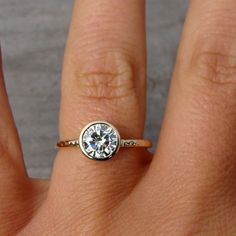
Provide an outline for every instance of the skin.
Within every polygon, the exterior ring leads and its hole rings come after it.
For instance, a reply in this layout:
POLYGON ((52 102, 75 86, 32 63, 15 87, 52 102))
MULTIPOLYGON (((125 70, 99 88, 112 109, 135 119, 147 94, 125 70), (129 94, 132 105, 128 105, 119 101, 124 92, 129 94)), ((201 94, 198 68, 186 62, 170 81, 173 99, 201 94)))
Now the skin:
MULTIPOLYGON (((31 180, 25 172, 20 144, 8 102, 2 75, 0 81, 0 231, 0 235, 38 236, 111 235, 139 235, 188 236, 196 235, 213 236, 236 235, 236 43, 236 0, 192 0, 184 28, 170 90, 166 112, 157 149, 154 156, 142 149, 120 150, 117 156, 106 162, 91 161, 83 156, 80 150, 75 148, 60 149, 56 155, 51 181, 31 180)), ((83 126, 94 120, 106 120, 116 126, 123 138, 142 138, 145 116, 146 76, 145 17, 143 0, 120 1, 116 0, 76 0, 65 55, 61 86, 60 139, 70 139, 78 136, 83 126)))

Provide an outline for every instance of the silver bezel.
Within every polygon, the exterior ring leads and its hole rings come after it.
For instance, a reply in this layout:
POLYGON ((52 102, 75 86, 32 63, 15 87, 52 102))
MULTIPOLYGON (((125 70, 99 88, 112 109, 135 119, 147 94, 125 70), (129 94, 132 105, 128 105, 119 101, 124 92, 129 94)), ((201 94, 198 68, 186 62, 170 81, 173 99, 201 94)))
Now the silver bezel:
POLYGON ((92 160, 101 161, 109 160, 110 159, 118 152, 120 147, 121 139, 120 135, 118 131, 113 125, 108 122, 104 121, 95 121, 86 125, 82 130, 80 134, 79 141, 80 148, 84 155, 88 158, 92 160), (113 129, 114 129, 117 135, 118 140, 118 144, 115 151, 111 154, 105 158, 98 159, 98 158, 91 157, 85 150, 83 144, 83 136, 85 132, 90 126, 94 125, 96 124, 105 124, 109 126, 113 129))

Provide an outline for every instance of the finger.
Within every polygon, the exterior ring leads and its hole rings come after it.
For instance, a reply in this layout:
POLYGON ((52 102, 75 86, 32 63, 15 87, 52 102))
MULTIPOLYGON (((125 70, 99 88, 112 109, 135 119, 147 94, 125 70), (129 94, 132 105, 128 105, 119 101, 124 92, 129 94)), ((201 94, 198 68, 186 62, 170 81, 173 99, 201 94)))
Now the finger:
POLYGON ((13 118, 8 100, 5 86, 3 78, 2 64, 1 49, 0 52, 0 109, 0 164, 0 171, 2 174, 3 170, 9 171, 9 166, 14 166, 18 170, 23 173, 25 173, 25 169, 23 161, 22 156, 21 148, 17 132, 13 118))
POLYGON ((236 81, 235 77, 236 53, 236 31, 234 30, 236 23, 235 11, 236 2, 232 0, 223 1, 201 1, 193 0, 190 8, 190 12, 186 24, 178 57, 170 94, 169 104, 157 154, 169 165, 173 165, 173 160, 184 168, 191 163, 195 162, 199 164, 207 162, 216 162, 220 164, 227 159, 231 161, 235 161, 236 142, 236 134, 235 130, 236 126, 236 81))
POLYGON ((21 150, 17 133, 7 96, 3 78, 1 51, 0 52, 0 203, 0 235, 5 235, 14 234, 24 222, 29 219, 27 209, 32 205, 27 202, 26 204, 26 199, 29 199, 31 195, 30 189, 30 185, 27 177, 23 162, 21 150), (20 215, 22 217, 16 217, 20 215))
POLYGON ((95 2, 91 0, 89 1, 80 0, 76 1, 71 26, 65 58, 64 70, 62 84, 62 97, 60 134, 62 138, 69 138, 78 135, 78 130, 89 121, 96 119, 109 120, 117 125, 121 125, 123 130, 131 132, 136 136, 142 135, 144 121, 145 99, 145 75, 146 71, 145 62, 145 45, 144 22, 144 0, 135 1, 133 0, 128 3, 122 3, 114 0, 109 2, 102 0, 95 2))
MULTIPOLYGON (((115 125, 123 138, 142 138, 145 112, 145 77, 146 73, 145 56, 144 12, 144 0, 138 0, 124 1, 88 0, 75 1, 75 6, 66 50, 62 82, 62 94, 60 118, 60 139, 66 140, 78 137, 82 128, 88 123, 95 120, 105 120, 115 125)), ((90 186, 96 186, 107 193, 119 192, 116 197, 120 197, 125 190, 129 189, 140 176, 144 168, 144 155, 137 156, 137 152, 128 150, 122 151, 110 161, 100 163, 91 161, 84 157, 77 148, 63 148, 59 151, 54 168, 53 181, 58 187, 58 182, 69 183, 68 186, 78 192, 78 188, 91 191, 90 186), (128 188, 122 187, 121 183, 125 184, 128 188)), ((100 191, 92 194, 86 194, 95 200, 100 191)))
MULTIPOLYGON (((232 0, 222 1, 203 1, 193 0, 191 3, 182 38, 180 49, 178 54, 176 67, 171 86, 168 105, 155 158, 149 170, 147 177, 140 188, 144 194, 149 191, 148 188, 153 187, 155 199, 149 201, 151 209, 156 198, 165 209, 168 205, 168 209, 173 208, 173 218, 182 211, 182 216, 188 217, 194 210, 194 202, 200 206, 204 204, 201 199, 216 199, 207 203, 209 207, 218 202, 225 192, 232 194, 233 190, 227 191, 227 189, 232 187, 235 177, 236 147, 236 69, 236 33, 235 29, 236 23, 236 2, 232 0)), ((226 208, 225 204, 230 204, 230 200, 221 206, 226 208)))

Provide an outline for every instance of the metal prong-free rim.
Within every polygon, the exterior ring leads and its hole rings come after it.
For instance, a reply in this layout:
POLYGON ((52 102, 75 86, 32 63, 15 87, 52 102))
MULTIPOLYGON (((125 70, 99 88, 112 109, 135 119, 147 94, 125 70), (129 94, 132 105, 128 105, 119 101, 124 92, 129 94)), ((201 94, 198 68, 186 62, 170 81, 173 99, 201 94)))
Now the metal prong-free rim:
POLYGON ((119 133, 117 129, 110 123, 106 121, 93 121, 85 126, 82 130, 80 134, 79 141, 80 148, 84 155, 90 159, 92 160, 103 161, 111 159, 119 150, 120 146, 121 138, 119 133), (88 155, 84 148, 83 143, 83 136, 85 132, 90 126, 94 125, 97 124, 105 124, 111 127, 111 128, 115 130, 116 134, 117 134, 118 142, 116 149, 112 154, 105 158, 98 159, 90 156, 91 155, 88 155))

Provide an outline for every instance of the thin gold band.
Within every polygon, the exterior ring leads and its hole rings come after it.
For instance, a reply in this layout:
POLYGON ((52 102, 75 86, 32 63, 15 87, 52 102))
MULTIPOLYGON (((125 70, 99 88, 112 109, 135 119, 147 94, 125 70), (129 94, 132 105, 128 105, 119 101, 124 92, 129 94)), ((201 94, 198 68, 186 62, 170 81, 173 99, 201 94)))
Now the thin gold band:
MULTIPOLYGON (((124 147, 135 148, 135 147, 150 148, 152 146, 152 142, 150 140, 140 139, 129 139, 127 140, 121 139, 120 143, 120 147, 124 147)), ((61 141, 57 143, 57 147, 78 147, 79 145, 79 139, 73 139, 75 140, 61 141)))

